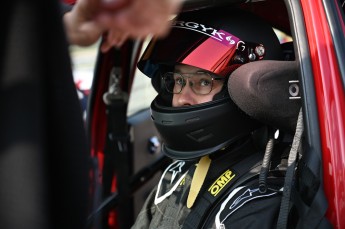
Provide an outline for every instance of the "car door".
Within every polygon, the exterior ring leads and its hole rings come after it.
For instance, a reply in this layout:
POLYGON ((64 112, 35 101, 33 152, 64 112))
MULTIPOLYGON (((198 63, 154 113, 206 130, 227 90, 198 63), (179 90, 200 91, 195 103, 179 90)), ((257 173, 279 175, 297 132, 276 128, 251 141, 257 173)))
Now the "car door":
POLYGON ((297 40, 299 45, 301 62, 301 70, 305 84, 303 90, 306 95, 305 108, 309 117, 306 118, 309 129, 308 138, 312 147, 317 149, 316 153, 322 162, 322 166, 319 166, 318 176, 322 176, 324 181, 323 186, 328 202, 327 216, 335 227, 344 228, 344 220, 342 219, 343 211, 339 204, 344 202, 343 196, 339 195, 340 190, 344 190, 344 183, 341 181, 344 173, 343 161, 344 149, 344 116, 343 114, 345 101, 344 86, 344 13, 344 1, 316 1, 312 3, 309 1, 301 1, 300 4, 291 4, 293 8, 300 7, 303 15, 295 17, 298 20, 304 20, 305 27, 296 25, 296 33, 299 34, 297 40), (312 78, 307 76, 312 74, 312 78), (312 100, 307 101, 310 97, 312 100), (308 106, 309 102, 312 106, 308 106), (312 94, 315 94, 314 99, 312 94))

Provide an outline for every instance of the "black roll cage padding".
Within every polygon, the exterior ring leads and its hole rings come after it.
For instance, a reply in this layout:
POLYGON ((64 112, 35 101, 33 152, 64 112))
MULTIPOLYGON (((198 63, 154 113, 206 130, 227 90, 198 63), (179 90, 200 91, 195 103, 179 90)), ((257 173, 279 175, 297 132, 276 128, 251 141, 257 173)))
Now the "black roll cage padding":
MULTIPOLYGON (((267 61, 269 60, 249 63, 242 66, 232 73, 228 83, 229 93, 234 102, 245 112, 252 117, 290 134, 298 129, 297 121, 298 114, 302 106, 302 94, 296 93, 302 85, 299 82, 299 75, 297 61, 267 61), (293 84, 296 91, 290 90, 293 84), (289 88, 289 82, 293 82, 289 88)), ((316 182, 305 182, 306 172, 311 169, 310 165, 305 164, 306 170, 298 169, 298 177, 294 172, 298 164, 294 162, 288 171, 284 187, 284 196, 280 212, 278 228, 284 228, 287 223, 289 211, 293 207, 297 208, 298 216, 297 228, 305 228, 306 225, 315 225, 311 228, 321 225, 328 229, 329 224, 325 217, 326 202, 323 196, 323 192, 321 184, 316 187, 318 181, 323 181, 317 176, 316 182), (314 189, 318 189, 311 197, 311 204, 307 203, 305 195, 306 189, 311 193, 314 189), (304 184, 304 190, 299 190, 295 181, 304 184)), ((304 149, 299 152, 302 161, 306 161, 310 163, 312 157, 317 157, 311 155, 309 150, 304 149)), ((291 151, 289 155, 293 155, 291 151)), ((313 173, 314 177, 317 174, 313 173)))
POLYGON ((228 81, 228 88, 230 97, 238 107, 250 116, 268 125, 293 134, 295 130, 297 121, 298 113, 301 106, 301 96, 299 88, 298 67, 297 62, 293 61, 262 60, 260 61, 252 62, 242 65, 231 74, 228 81))
MULTIPOLYGON (((136 174, 132 176, 129 183, 130 191, 129 196, 133 195, 136 191, 142 187, 153 178, 153 175, 167 167, 171 163, 172 159, 169 158, 162 154, 155 161, 141 169, 136 174)), ((99 206, 99 207, 90 214, 87 220, 86 228, 91 228, 93 220, 99 215, 106 212, 119 205, 120 199, 118 192, 114 192, 111 196, 107 197, 99 206)))

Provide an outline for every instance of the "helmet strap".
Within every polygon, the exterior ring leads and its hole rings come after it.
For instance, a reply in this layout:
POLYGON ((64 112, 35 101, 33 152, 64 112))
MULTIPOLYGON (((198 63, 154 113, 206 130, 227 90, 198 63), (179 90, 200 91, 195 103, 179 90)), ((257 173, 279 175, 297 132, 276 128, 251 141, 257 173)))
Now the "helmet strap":
POLYGON ((211 159, 207 155, 202 157, 197 165, 197 166, 192 179, 191 186, 188 196, 187 201, 187 207, 190 208, 192 207, 198 195, 202 185, 203 184, 208 171, 209 167, 211 163, 211 159))

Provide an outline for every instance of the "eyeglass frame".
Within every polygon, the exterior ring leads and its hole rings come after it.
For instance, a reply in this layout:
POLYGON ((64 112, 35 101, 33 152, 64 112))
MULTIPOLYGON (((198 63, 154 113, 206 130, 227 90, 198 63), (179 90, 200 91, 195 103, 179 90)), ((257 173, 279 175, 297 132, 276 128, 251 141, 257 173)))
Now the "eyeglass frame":
POLYGON ((181 94, 181 93, 183 89, 187 84, 187 80, 189 79, 190 77, 184 75, 193 75, 202 73, 203 74, 207 74, 211 79, 211 88, 209 92, 205 94, 197 93, 199 92, 194 91, 193 86, 190 85, 193 92, 198 95, 207 95, 211 93, 213 89, 213 84, 214 80, 225 80, 225 78, 223 77, 217 76, 208 72, 204 71, 200 71, 192 73, 184 73, 176 72, 168 71, 170 72, 165 72, 165 73, 161 75, 164 85, 165 88, 168 93, 175 94, 181 94), (172 74, 174 77, 174 74, 177 74, 182 77, 182 78, 186 83, 183 84, 179 92, 174 92, 169 90, 167 85, 165 82, 165 77, 168 73, 172 74), (186 77, 187 79, 186 81, 186 77))

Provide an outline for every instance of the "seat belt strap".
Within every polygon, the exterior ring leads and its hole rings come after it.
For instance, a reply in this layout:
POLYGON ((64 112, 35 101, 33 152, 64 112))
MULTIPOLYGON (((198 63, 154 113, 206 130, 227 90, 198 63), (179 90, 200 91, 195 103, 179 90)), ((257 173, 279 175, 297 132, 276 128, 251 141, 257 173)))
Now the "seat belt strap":
MULTIPOLYGON (((232 191, 234 185, 238 184, 239 182, 242 183, 242 179, 247 180, 249 171, 255 170, 254 176, 258 175, 260 170, 262 160, 263 156, 262 153, 256 153, 251 156, 244 159, 236 163, 235 162, 233 166, 229 166, 229 160, 224 159, 221 163, 217 164, 218 171, 224 171, 227 167, 230 171, 234 171, 235 176, 232 177, 231 183, 228 187, 216 196, 210 194, 207 190, 203 191, 203 194, 198 196, 198 200, 193 207, 193 211, 191 211, 187 217, 183 226, 183 229, 192 229, 199 228, 207 219, 208 214, 217 201, 221 200, 224 195, 230 192, 227 190, 231 189, 232 191)), ((208 190, 210 184, 207 184, 206 187, 208 190)))
POLYGON ((203 184, 207 174, 209 167, 211 163, 211 159, 206 155, 207 156, 202 157, 199 162, 195 171, 192 179, 191 186, 188 196, 187 201, 187 207, 190 208, 192 207, 198 195, 202 185, 203 184))

